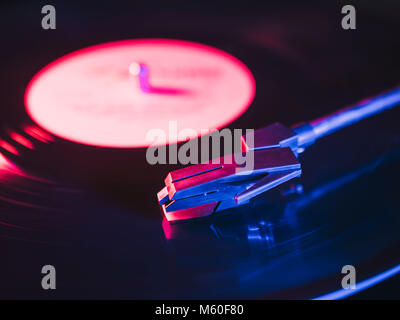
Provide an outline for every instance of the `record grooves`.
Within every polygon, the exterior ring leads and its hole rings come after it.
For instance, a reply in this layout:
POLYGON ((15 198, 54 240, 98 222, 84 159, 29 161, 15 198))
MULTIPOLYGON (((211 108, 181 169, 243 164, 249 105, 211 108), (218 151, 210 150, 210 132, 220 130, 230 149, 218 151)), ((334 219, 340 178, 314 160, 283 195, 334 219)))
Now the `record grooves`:
MULTIPOLYGON (((82 2, 81 16, 74 16, 75 5, 60 0, 57 30, 45 33, 32 27, 38 22, 27 13, 38 11, 26 2, 21 5, 29 17, 23 25, 10 24, 19 36, 18 41, 4 33, 7 47, 3 51, 1 85, 9 91, 2 94, 0 113, 0 246, 6 257, 0 268, 0 298, 121 299, 310 299, 334 293, 331 298, 347 298, 347 293, 340 289, 343 265, 355 265, 362 294, 374 293, 364 280, 389 281, 400 263, 399 166, 400 135, 398 124, 400 108, 394 108, 326 138, 301 156, 303 176, 253 199, 248 204, 208 218, 180 223, 168 223, 159 210, 156 194, 164 185, 163 178, 182 165, 150 165, 146 160, 145 132, 151 127, 167 128, 165 120, 186 121, 188 127, 259 128, 279 120, 286 125, 320 116, 398 84, 400 43, 397 39, 398 21, 385 22, 360 4, 360 27, 352 33, 338 28, 338 9, 331 4, 292 6, 265 4, 242 10, 240 2, 234 2, 222 13, 208 14, 213 7, 207 0, 198 10, 184 6, 170 7, 160 3, 160 10, 169 14, 154 14, 159 19, 147 20, 149 9, 144 3, 142 10, 133 10, 134 4, 123 3, 125 9, 103 21, 96 20, 94 31, 83 22, 104 11, 82 2), (39 84, 33 113, 24 100, 24 92, 33 76, 54 60, 75 64, 75 68, 55 68, 53 76, 39 84), (45 264, 55 265, 59 274, 57 288, 51 296, 40 288, 40 268, 45 264), (110 53, 88 49, 96 45, 100 48, 118 48, 117 57, 103 58, 110 53), (136 129, 126 135, 118 121, 134 124, 136 129), (165 60, 150 48, 155 40, 162 48, 165 60), (149 71, 149 78, 144 80, 136 74, 149 71), (129 59, 125 57, 125 46, 132 46, 129 59), (66 105, 72 101, 81 103, 70 110, 66 105), (364 20, 364 12, 369 13, 371 21, 364 20), (134 111, 125 107, 136 102, 134 111), (57 81, 66 87, 55 86, 57 81)), ((10 4, 4 4, 4 9, 11 12, 10 4)), ((398 293, 388 292, 397 299, 398 293)))

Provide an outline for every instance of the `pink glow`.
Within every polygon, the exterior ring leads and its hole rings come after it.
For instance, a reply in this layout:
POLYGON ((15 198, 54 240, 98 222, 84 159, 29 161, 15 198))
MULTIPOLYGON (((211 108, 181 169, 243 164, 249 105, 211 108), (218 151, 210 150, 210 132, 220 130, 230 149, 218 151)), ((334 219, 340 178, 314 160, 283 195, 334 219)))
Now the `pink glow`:
POLYGON ((165 236, 167 240, 171 240, 173 237, 173 232, 172 227, 166 218, 164 218, 162 222, 162 226, 164 233, 165 236))
POLYGON ((9 161, 5 158, 3 154, 0 153, 0 170, 3 169, 7 168, 9 165, 9 161))
POLYGON ((13 224, 11 224, 4 222, 0 221, 0 225, 1 225, 12 228, 20 229, 24 229, 26 230, 27 228, 17 225, 13 224))
POLYGON ((15 147, 14 147, 8 143, 4 141, 0 140, 0 148, 2 148, 7 151, 15 155, 19 155, 19 154, 15 147))
POLYGON ((21 171, 8 159, 1 153, 0 154, 0 170, 1 178, 4 178, 3 172, 11 173, 15 173, 20 174, 21 171))
POLYGON ((180 210, 173 211, 171 212, 167 212, 165 208, 165 205, 162 205, 162 210, 165 217, 167 221, 172 222, 172 221, 188 219, 204 217, 211 215, 218 203, 219 202, 212 202, 214 203, 209 203, 198 206, 180 210))
POLYGON ((54 141, 54 138, 38 128, 34 126, 26 126, 24 129, 25 133, 40 141, 45 143, 49 142, 54 141))
POLYGON ((25 105, 28 113, 35 122, 50 132, 65 139, 86 144, 107 147, 147 147, 150 142, 145 140, 147 132, 152 129, 160 129, 168 133, 169 121, 178 121, 178 131, 187 128, 194 129, 199 136, 201 129, 221 128, 239 117, 251 105, 255 92, 255 84, 252 74, 244 64, 229 54, 212 47, 192 42, 163 39, 142 39, 121 41, 103 44, 83 49, 60 58, 44 68, 32 79, 25 93, 25 105), (145 64, 149 71, 150 90, 146 92, 139 88, 132 69, 132 63, 145 64))
POLYGON ((249 150, 249 148, 243 136, 241 138, 241 146, 242 152, 248 152, 249 150))
POLYGON ((5 177, 4 173, 9 174, 16 175, 29 179, 42 182, 48 183, 52 183, 53 182, 44 178, 34 176, 22 170, 8 159, 1 153, 0 154, 0 176, 2 179, 5 177))
POLYGON ((30 141, 21 135, 15 132, 11 132, 10 135, 11 139, 12 139, 25 147, 30 149, 34 149, 34 147, 31 141, 30 141))

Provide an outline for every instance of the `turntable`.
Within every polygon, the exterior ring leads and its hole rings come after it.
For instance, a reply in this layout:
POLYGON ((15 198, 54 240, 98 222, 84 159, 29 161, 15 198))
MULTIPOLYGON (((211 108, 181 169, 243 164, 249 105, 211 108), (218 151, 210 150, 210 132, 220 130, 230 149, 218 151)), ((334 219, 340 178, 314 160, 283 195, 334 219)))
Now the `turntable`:
MULTIPOLYGON (((357 30, 343 30, 340 26, 340 4, 298 4, 294 1, 247 5, 237 1, 223 6, 210 1, 194 6, 182 1, 155 4, 122 2, 118 4, 60 1, 54 3, 57 13, 57 28, 41 29, 41 6, 24 1, 16 7, 10 1, 2 4, 2 20, 8 27, 1 31, 4 45, 1 53, 0 158, 0 244, 5 258, 0 268, 0 298, 5 299, 320 299, 399 297, 395 288, 400 270, 400 217, 398 208, 400 137, 397 101, 400 64, 399 20, 390 18, 390 12, 357 1, 357 30), (205 217, 173 222, 159 206, 170 202, 168 191, 157 198, 169 173, 187 168, 170 152, 165 164, 150 164, 145 157, 149 147, 166 146, 176 152, 186 141, 199 139, 218 129, 259 129, 278 120, 286 126, 317 118, 359 101, 365 106, 367 97, 387 97, 392 94, 391 108, 340 130, 302 151, 300 147, 283 146, 292 150, 292 176, 264 192, 256 192, 240 206, 230 205, 205 217), (45 291, 41 285, 44 265, 53 265, 57 273, 57 289, 45 291), (342 267, 354 266, 357 276, 356 290, 344 289, 342 267), (175 133, 154 141, 148 133, 153 130, 175 133)), ((189 207, 202 205, 197 197, 189 207)), ((214 190, 207 188, 205 192, 212 199, 214 190)), ((201 216, 211 208, 202 206, 201 216)), ((185 201, 191 194, 178 199, 185 201)))

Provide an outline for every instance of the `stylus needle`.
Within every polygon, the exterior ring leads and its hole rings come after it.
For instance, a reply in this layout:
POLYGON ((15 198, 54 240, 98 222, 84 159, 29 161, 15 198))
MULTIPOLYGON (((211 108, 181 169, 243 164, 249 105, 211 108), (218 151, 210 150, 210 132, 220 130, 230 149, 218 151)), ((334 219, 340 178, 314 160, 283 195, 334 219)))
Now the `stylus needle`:
POLYGON ((254 141, 253 145, 245 145, 245 149, 249 152, 254 152, 254 168, 246 171, 237 164, 234 156, 221 158, 218 164, 212 163, 207 163, 190 166, 182 169, 170 172, 165 180, 165 186, 158 194, 158 201, 167 220, 171 222, 176 221, 204 217, 227 209, 245 204, 254 197, 301 175, 301 168, 298 158, 298 154, 303 152, 305 148, 324 136, 363 119, 395 106, 400 103, 400 88, 396 88, 372 98, 366 99, 352 106, 339 110, 332 114, 292 128, 276 123, 255 131, 252 137, 248 135, 243 137, 245 141, 254 141))

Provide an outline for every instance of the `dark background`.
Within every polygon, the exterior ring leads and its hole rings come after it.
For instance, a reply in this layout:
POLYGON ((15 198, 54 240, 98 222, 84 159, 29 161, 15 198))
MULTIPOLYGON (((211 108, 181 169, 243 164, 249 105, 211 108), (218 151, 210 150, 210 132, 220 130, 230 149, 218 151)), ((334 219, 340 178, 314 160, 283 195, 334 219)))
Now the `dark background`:
MULTIPOLYGON (((217 47, 230 53, 242 60, 254 74, 257 90, 254 102, 247 112, 229 126, 240 128, 259 128, 276 121, 289 125, 314 118, 399 84, 400 58, 400 3, 396 1, 365 1, 74 1, 5 1, 0 6, 2 47, 0 51, 0 123, 4 140, 7 128, 17 128, 29 121, 24 112, 23 96, 27 83, 38 70, 55 59, 74 50, 103 42, 134 38, 163 37, 196 41, 217 47), (355 5, 357 12, 357 30, 341 29, 341 7, 345 4, 355 5), (41 7, 46 4, 55 5, 57 14, 57 30, 41 29, 41 7)), ((182 297, 185 291, 178 292, 194 276, 188 273, 165 282, 161 275, 155 275, 158 265, 167 264, 165 274, 172 274, 181 251, 174 249, 172 257, 162 241, 161 217, 155 202, 155 193, 161 188, 163 176, 174 167, 153 168, 145 163, 143 150, 107 150, 75 145, 64 140, 53 145, 15 160, 41 174, 59 177, 66 173, 85 190, 90 189, 89 196, 73 198, 63 187, 59 189, 30 182, 20 182, 24 188, 38 192, 40 197, 26 200, 65 210, 64 215, 44 217, 42 211, 35 212, 0 202, 2 215, 25 226, 44 231, 12 235, 1 229, 3 240, 1 246, 6 254, 0 298, 53 298, 38 289, 33 278, 44 259, 56 260, 62 271, 75 270, 54 297, 63 298, 123 298, 182 297), (129 284, 118 286, 131 272, 137 274, 131 284, 138 287, 131 292, 129 284), (166 291, 156 294, 148 287, 156 283, 166 291), (67 243, 66 248, 54 251, 54 243, 67 243), (80 288, 72 284, 76 278, 84 279, 80 288), (177 284, 176 291, 166 289, 174 280, 177 284), (38 249, 37 241, 46 242, 45 249, 38 249), (103 278, 106 273, 115 275, 107 280, 103 278), (125 263, 123 270, 114 268, 125 263), (26 271, 27 265, 32 265, 31 271, 26 271)), ((312 148, 304 157, 306 182, 311 186, 336 177, 384 154, 393 152, 399 148, 399 111, 392 110, 351 129, 343 130, 312 148)), ((398 211, 395 196, 398 191, 398 166, 392 165, 380 173, 344 191, 340 215, 347 216, 356 211, 355 217, 368 216, 374 205, 366 203, 367 196, 374 197, 376 206, 386 200, 385 206, 398 211), (363 205, 353 205, 352 193, 363 205)), ((399 277, 354 296, 362 298, 399 298, 399 277)), ((188 297, 230 297, 224 293, 192 290, 188 297)), ((371 250, 371 258, 385 246, 377 244, 375 248, 363 246, 363 261, 371 250)), ((189 265, 198 260, 182 255, 189 265)), ((363 232, 362 237, 372 237, 375 232, 363 232)), ((390 262, 400 258, 390 251, 390 262)), ((211 265, 199 264, 200 273, 211 265)), ((225 262, 213 267, 223 270, 225 262)), ((8 195, 20 200, 20 193, 8 195)), ((330 206, 321 204, 316 211, 330 206)), ((208 258, 203 251, 200 256, 208 258)), ((230 282, 224 278, 221 283, 230 282)))

